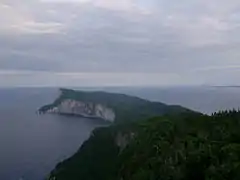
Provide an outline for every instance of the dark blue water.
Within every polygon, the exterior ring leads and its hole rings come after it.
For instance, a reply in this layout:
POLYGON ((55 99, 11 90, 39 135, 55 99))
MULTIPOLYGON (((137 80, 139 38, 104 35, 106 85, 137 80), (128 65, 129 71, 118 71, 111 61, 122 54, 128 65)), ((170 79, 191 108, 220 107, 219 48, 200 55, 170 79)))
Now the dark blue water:
MULTIPOLYGON (((0 89, 0 180, 19 180, 21 177, 26 180, 42 180, 54 167, 58 162, 72 155, 89 136, 92 130, 96 127, 106 125, 101 122, 82 118, 67 117, 54 115, 38 115, 34 112, 42 105, 51 102, 58 96, 58 89, 50 89, 42 88, 28 89, 0 89)), ((240 88, 222 88, 200 87, 185 87, 183 88, 93 88, 89 90, 102 90, 114 92, 120 92, 141 97, 155 101, 160 101, 169 104, 178 104, 199 111, 206 113, 210 113, 215 111, 240 107, 240 88)))
POLYGON ((57 163, 76 152, 82 142, 88 138, 92 130, 96 127, 103 125, 102 122, 81 118, 72 118, 54 115, 40 115, 35 114, 36 109, 42 105, 53 100, 57 94, 57 90, 35 89, 20 89, 16 90, 0 90, 0 180, 19 180, 21 176, 25 180, 42 180, 57 163))

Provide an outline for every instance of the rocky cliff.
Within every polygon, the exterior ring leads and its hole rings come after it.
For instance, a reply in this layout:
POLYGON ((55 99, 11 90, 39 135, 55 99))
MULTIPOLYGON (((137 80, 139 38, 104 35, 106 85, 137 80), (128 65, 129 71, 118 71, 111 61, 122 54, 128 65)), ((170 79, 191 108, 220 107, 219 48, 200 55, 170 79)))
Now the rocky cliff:
POLYGON ((136 97, 121 94, 102 92, 90 92, 78 91, 66 89, 60 89, 60 95, 53 103, 44 106, 39 109, 38 113, 53 113, 82 116, 89 118, 97 118, 105 120, 105 121, 121 123, 124 122, 128 122, 145 119, 157 116, 168 114, 177 114, 185 112, 191 112, 190 110, 180 106, 172 106, 168 105, 158 102, 153 102, 136 97))
POLYGON ((52 107, 47 110, 46 113, 54 113, 71 115, 87 117, 88 118, 97 118, 112 122, 114 122, 115 118, 115 114, 113 110, 112 109, 107 107, 104 105, 90 102, 86 102, 69 99, 66 99, 62 101, 57 105, 52 107))

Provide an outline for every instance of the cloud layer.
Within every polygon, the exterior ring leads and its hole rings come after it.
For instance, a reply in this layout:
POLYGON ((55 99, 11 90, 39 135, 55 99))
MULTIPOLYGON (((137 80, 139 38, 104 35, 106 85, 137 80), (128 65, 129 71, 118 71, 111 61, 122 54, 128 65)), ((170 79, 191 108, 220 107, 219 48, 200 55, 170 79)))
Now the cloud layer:
POLYGON ((47 86, 52 84, 73 85, 99 85, 99 81, 103 85, 167 85, 212 84, 239 84, 237 78, 240 74, 240 12, 240 2, 236 0, 228 2, 224 0, 214 0, 210 2, 206 0, 185 0, 181 1, 153 0, 146 1, 142 0, 73 0, 69 1, 63 0, 25 0, 24 2, 16 0, 1 0, 0 5, 0 46, 0 86, 31 85, 47 86), (38 73, 48 77, 48 83, 38 73), (26 77, 25 72, 31 72, 31 77, 26 77))

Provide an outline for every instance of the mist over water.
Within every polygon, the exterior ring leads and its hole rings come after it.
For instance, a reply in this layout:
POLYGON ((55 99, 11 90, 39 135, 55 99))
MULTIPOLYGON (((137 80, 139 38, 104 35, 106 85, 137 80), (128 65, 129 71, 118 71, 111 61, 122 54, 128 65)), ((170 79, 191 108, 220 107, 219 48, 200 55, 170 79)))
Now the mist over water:
MULTIPOLYGON (((53 88, 23 88, 19 89, 0 89, 0 141, 1 145, 0 152, 0 180, 19 180, 21 177, 27 180, 42 180, 54 167, 58 162, 72 155, 89 136, 91 132, 94 128, 106 125, 103 122, 76 117, 69 117, 54 115, 38 115, 34 112, 42 105, 52 102, 58 95, 58 90, 53 88)), ((234 108, 237 109, 240 105, 240 89, 236 88, 195 87, 184 87, 180 88, 90 88, 80 88, 84 90, 103 90, 113 92, 119 92, 145 98, 154 101, 160 101, 169 104, 176 104, 209 114, 215 111, 234 108)))

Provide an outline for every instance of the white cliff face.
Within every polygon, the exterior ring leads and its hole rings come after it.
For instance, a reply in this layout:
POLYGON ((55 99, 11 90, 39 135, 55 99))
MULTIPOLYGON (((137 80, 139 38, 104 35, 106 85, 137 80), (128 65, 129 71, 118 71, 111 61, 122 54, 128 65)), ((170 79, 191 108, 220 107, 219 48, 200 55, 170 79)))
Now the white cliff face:
POLYGON ((47 112, 51 113, 58 113, 74 115, 78 115, 90 118, 100 118, 107 121, 113 122, 115 119, 115 114, 113 110, 101 104, 96 104, 89 102, 83 102, 69 99, 65 99, 67 100, 62 101, 58 106, 53 108, 47 112))
POLYGON ((115 139, 115 143, 116 143, 118 147, 120 147, 121 152, 130 142, 133 138, 134 138, 135 134, 134 132, 130 132, 126 133, 119 132, 116 137, 115 139))

